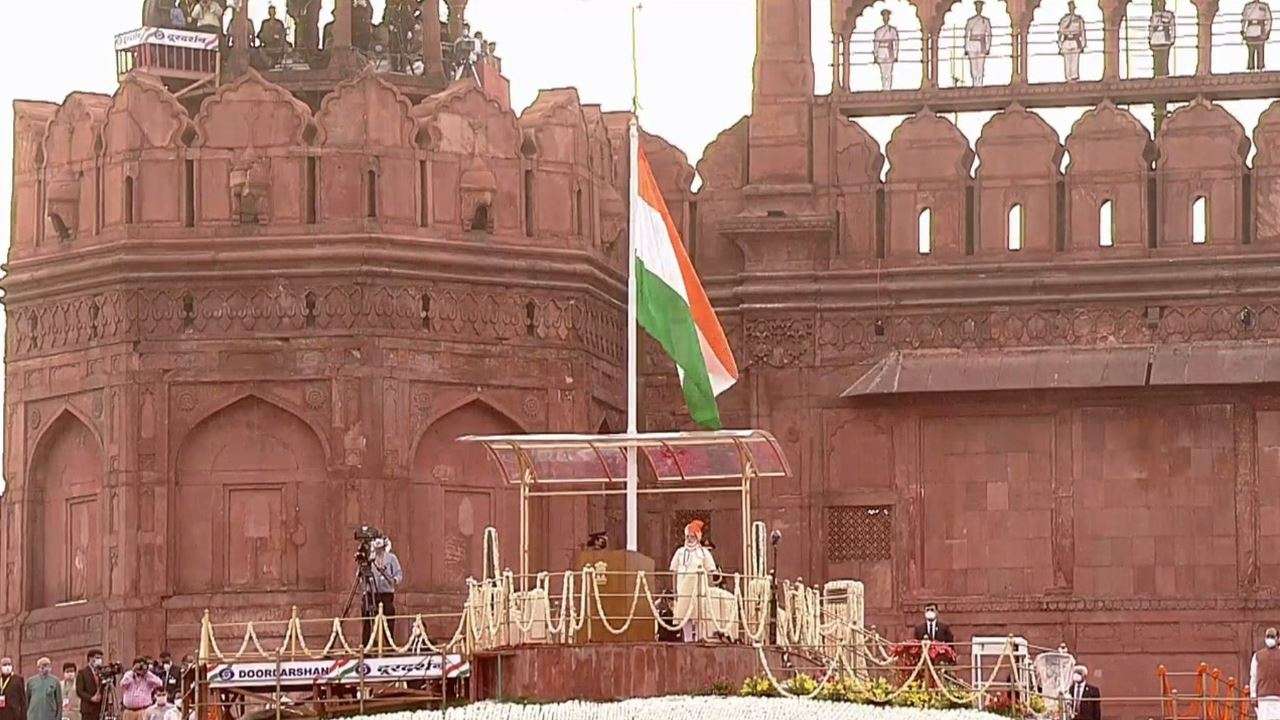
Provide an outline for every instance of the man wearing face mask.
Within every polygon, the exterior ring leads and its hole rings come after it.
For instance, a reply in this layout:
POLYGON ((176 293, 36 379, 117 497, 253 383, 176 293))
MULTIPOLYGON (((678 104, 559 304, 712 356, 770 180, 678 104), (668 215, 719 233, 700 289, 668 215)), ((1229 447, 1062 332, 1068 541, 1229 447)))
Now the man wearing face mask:
POLYGON ((171 655, 167 650, 160 653, 158 661, 152 666, 152 671, 164 684, 164 689, 169 701, 173 702, 180 692, 181 686, 181 671, 172 661, 171 655))
POLYGON ((924 616, 925 622, 917 626, 914 631, 914 637, 917 641, 924 640, 949 644, 954 644, 954 636, 949 626, 938 619, 938 607, 932 603, 926 606, 924 616))
POLYGON ((0 661, 0 720, 26 720, 27 701, 25 684, 23 678, 16 673, 12 659, 4 656, 0 661))
POLYGON ((177 708, 168 701, 167 693, 163 690, 158 690, 155 694, 155 701, 151 708, 147 711, 146 720, 180 720, 181 715, 177 708))
POLYGON ((37 674, 29 679, 26 684, 27 702, 27 720, 61 720, 62 711, 61 682, 53 675, 52 662, 48 657, 42 657, 37 662, 37 674))
POLYGON ((83 720, 99 720, 102 713, 102 684, 97 672, 103 663, 103 654, 101 650, 94 649, 87 653, 87 665, 76 675, 75 693, 80 702, 80 709, 83 720))
POLYGON ((62 720, 81 720, 80 701, 76 693, 76 684, 77 668, 74 662, 65 662, 62 667, 61 691, 62 695, 62 720))
POLYGON ((1101 720, 1101 711, 1100 690, 1095 686, 1087 682, 1088 669, 1084 664, 1078 664, 1074 670, 1069 695, 1071 714, 1072 720, 1101 720))
POLYGON ((1250 675, 1250 697, 1256 698, 1256 716, 1258 720, 1280 720, 1280 650, 1277 646, 1278 633, 1276 627, 1270 627, 1265 631, 1264 646, 1252 656, 1250 675))

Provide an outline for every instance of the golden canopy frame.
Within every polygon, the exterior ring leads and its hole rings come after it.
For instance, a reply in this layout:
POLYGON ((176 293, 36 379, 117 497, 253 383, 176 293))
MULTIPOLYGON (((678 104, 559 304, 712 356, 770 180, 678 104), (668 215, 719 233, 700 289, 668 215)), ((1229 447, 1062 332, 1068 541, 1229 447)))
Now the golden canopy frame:
POLYGON ((650 481, 637 489, 638 495, 737 492, 741 498, 743 569, 750 566, 751 488, 756 478, 788 478, 791 474, 789 464, 774 436, 763 430, 722 430, 712 431, 599 435, 557 434, 462 436, 457 441, 482 443, 499 468, 504 482, 520 487, 520 576, 529 576, 529 502, 532 498, 625 495, 628 453, 637 453, 640 480, 650 481))

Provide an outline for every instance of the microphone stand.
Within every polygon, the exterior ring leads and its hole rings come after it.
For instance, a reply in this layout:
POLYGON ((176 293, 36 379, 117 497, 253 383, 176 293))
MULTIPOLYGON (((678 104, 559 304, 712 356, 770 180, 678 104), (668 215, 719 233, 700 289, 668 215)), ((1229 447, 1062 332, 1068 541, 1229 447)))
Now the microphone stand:
POLYGON ((778 604, 777 585, 777 562, 778 546, 781 541, 781 534, 780 530, 774 530, 770 537, 772 557, 770 567, 770 583, 771 601, 773 609, 770 619, 772 627, 772 638, 775 646, 779 644, 777 617, 778 604))

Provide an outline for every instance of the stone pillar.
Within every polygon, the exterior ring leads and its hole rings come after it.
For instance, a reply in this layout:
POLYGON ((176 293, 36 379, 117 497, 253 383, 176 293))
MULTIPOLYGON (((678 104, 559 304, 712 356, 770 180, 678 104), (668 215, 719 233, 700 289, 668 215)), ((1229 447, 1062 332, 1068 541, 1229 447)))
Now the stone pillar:
POLYGON ((1192 0, 1197 8, 1197 26, 1198 56, 1196 72, 1196 76, 1206 76, 1212 73, 1212 24, 1218 9, 1218 0, 1192 0))
POLYGON ((757 52, 754 65, 753 107, 749 133, 749 185, 798 185, 811 183, 811 146, 814 73, 810 47, 811 9, 808 0, 757 0, 757 52))
POLYGON ((455 39, 460 35, 462 27, 465 21, 465 11, 468 0, 445 0, 449 10, 448 23, 448 31, 450 39, 455 39))
POLYGON ((939 45, 942 20, 940 16, 936 21, 931 21, 927 23, 922 22, 922 28, 924 33, 925 47, 921 62, 925 64, 922 74, 922 88, 939 88, 938 78, 940 69, 939 64, 939 45))
POLYGON ((439 11, 439 5, 438 0, 423 0, 420 5, 420 14, 422 25, 421 39, 425 78, 435 80, 444 80, 444 71, 442 57, 439 11))
POLYGON ((1103 80, 1119 80, 1120 40, 1120 30, 1125 10, 1125 2, 1121 0, 1103 0, 1102 5, 1104 28, 1104 63, 1103 80))
POLYGON ((229 31, 230 45, 227 58, 227 69, 231 75, 238 75, 247 71, 250 65, 249 51, 252 43, 253 27, 248 6, 252 0, 240 0, 238 6, 234 9, 229 31))
POLYGON ((333 44, 335 49, 346 49, 352 47, 353 29, 353 0, 337 0, 334 15, 334 21, 333 44))

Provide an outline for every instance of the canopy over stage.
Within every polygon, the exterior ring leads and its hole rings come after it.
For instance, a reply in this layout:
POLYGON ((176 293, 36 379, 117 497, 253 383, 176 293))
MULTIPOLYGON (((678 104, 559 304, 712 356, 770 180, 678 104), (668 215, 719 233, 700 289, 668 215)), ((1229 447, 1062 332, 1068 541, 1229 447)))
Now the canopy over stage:
POLYGON ((713 431, 598 435, 557 434, 462 436, 458 442, 483 443, 495 461, 504 482, 519 486, 521 494, 520 531, 520 575, 528 575, 529 527, 529 499, 540 497, 627 495, 627 455, 635 453, 641 484, 635 491, 638 495, 733 492, 741 495, 743 568, 750 568, 751 486, 756 478, 785 478, 791 475, 790 465, 774 436, 762 430, 725 430, 713 431))

